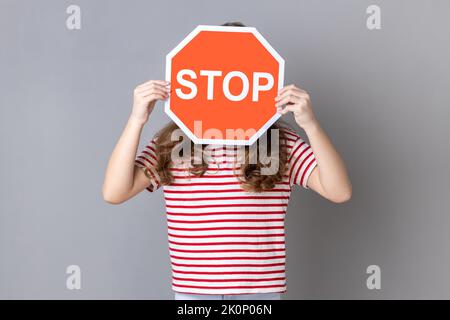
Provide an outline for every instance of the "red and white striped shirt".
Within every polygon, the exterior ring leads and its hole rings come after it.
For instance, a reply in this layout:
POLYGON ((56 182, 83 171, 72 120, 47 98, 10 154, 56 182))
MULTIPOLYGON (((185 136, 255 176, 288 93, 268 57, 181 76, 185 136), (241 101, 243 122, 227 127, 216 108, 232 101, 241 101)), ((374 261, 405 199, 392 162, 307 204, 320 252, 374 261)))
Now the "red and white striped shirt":
MULTIPOLYGON (((317 162, 310 146, 292 130, 286 132, 286 143, 289 154, 288 171, 282 182, 275 185, 274 189, 258 193, 252 193, 244 191, 234 173, 239 174, 235 161, 237 153, 235 148, 223 146, 209 146, 213 151, 208 165, 208 169, 202 177, 188 176, 188 169, 177 165, 170 169, 174 177, 173 184, 163 186, 166 208, 170 259, 172 267, 172 289, 178 292, 200 294, 241 294, 279 292, 286 292, 285 260, 286 261, 284 222, 292 185, 297 185, 307 188, 307 180, 317 162)), ((147 189, 150 193, 161 186, 155 168, 156 158, 153 139, 145 147, 136 157, 135 164, 140 167, 146 167, 153 176, 147 189)))

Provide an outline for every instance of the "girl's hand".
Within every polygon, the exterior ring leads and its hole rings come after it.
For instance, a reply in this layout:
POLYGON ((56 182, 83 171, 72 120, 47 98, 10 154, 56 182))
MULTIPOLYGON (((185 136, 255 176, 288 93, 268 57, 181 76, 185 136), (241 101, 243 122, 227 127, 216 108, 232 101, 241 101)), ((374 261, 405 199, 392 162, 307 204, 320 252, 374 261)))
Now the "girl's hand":
POLYGON ((137 86, 134 90, 134 99, 131 117, 143 124, 147 122, 150 114, 153 110, 155 104, 157 100, 165 100, 169 95, 170 88, 168 87, 170 83, 168 81, 160 80, 151 80, 137 86))
POLYGON ((279 113, 283 115, 289 112, 293 113, 297 124, 304 129, 310 124, 314 123, 316 120, 315 116, 312 110, 311 100, 309 94, 304 90, 299 88, 292 84, 282 88, 279 92, 278 96, 275 98, 277 110, 279 113), (283 104, 286 107, 282 108, 283 104))

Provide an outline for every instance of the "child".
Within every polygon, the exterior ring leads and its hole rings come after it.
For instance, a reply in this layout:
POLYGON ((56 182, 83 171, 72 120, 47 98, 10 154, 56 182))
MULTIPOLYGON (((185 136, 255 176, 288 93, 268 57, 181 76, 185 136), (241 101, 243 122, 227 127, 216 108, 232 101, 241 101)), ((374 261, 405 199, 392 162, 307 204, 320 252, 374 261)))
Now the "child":
POLYGON ((303 129, 308 137, 309 144, 302 140, 295 131, 277 122, 268 131, 268 136, 273 129, 279 129, 279 148, 278 171, 270 175, 260 174, 264 164, 249 164, 249 147, 245 149, 245 162, 238 161, 238 148, 209 145, 211 153, 198 164, 174 162, 170 153, 179 141, 172 141, 171 133, 179 128, 173 123, 169 123, 137 154, 141 132, 157 101, 167 99, 170 93, 169 82, 161 80, 151 80, 136 87, 134 91, 134 104, 127 124, 112 154, 107 167, 103 189, 103 197, 108 203, 119 204, 133 197, 145 189, 151 192, 163 186, 167 214, 169 249, 172 268, 172 288, 175 292, 175 299, 280 299, 280 293, 286 293, 284 220, 292 186, 297 185, 313 190, 334 203, 343 203, 351 198, 352 188, 344 163, 314 115, 308 93, 294 85, 284 86, 274 102, 274 106, 283 115, 291 111, 299 127, 303 129))

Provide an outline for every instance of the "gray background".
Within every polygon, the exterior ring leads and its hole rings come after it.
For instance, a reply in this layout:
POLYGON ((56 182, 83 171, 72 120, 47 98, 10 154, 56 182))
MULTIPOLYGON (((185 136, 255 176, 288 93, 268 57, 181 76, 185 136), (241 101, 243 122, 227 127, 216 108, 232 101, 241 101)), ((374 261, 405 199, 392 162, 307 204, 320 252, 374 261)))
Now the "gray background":
MULTIPOLYGON (((287 217, 288 289, 285 299, 351 299, 450 298, 449 168, 450 155, 448 143, 450 47, 448 40, 450 3, 444 0, 427 1, 298 1, 34 1, 0 0, 0 145, 1 149, 0 168, 0 298, 73 299, 172 299, 166 225, 162 193, 151 194, 146 191, 123 205, 113 206, 102 201, 101 190, 106 164, 131 110, 133 88, 144 81, 164 78, 164 56, 198 24, 220 24, 229 20, 239 20, 258 29, 286 60, 286 83, 294 83, 310 92, 316 114, 347 163, 354 187, 353 200, 342 205, 332 204, 311 191, 294 190, 287 217), (369 31, 366 27, 366 7, 377 3, 382 9, 382 30, 369 31), (82 30, 66 29, 66 9, 71 3, 81 6, 82 30), (66 289, 66 266, 79 265, 82 271, 82 290, 66 289), (373 264, 381 266, 381 291, 366 288, 366 267, 373 264)), ((168 120, 159 103, 142 136, 141 146, 168 120)))

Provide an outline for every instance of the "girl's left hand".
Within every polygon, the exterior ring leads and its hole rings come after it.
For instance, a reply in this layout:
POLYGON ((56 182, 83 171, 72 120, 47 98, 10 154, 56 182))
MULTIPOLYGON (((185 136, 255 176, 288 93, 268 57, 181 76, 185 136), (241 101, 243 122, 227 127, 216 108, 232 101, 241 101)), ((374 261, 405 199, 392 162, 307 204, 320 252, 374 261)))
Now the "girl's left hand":
POLYGON ((279 113, 283 115, 289 112, 293 113, 297 124, 304 129, 310 124, 314 123, 316 120, 315 116, 312 110, 311 100, 309 94, 304 90, 299 88, 292 84, 282 88, 279 92, 278 96, 275 99, 276 103, 275 104, 279 113), (282 108, 283 104, 286 107, 282 108))

